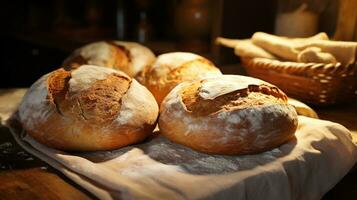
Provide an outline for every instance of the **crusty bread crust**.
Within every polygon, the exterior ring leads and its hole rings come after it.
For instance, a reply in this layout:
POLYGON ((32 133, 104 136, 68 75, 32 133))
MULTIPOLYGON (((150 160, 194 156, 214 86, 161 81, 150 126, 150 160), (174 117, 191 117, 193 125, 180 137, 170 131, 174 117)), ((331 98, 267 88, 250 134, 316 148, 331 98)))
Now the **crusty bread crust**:
POLYGON ((297 125, 297 115, 295 109, 287 103, 287 96, 275 86, 260 80, 248 77, 229 75, 223 75, 222 77, 210 78, 181 83, 172 90, 161 104, 159 122, 160 133, 173 141, 203 152, 217 154, 248 154, 262 152, 276 147, 293 138, 297 125))
POLYGON ((78 68, 79 66, 87 64, 92 65, 102 66, 119 70, 123 71, 131 77, 134 77, 142 70, 147 66, 152 64, 155 60, 155 56, 150 49, 140 44, 132 42, 112 41, 104 41, 91 43, 80 48, 75 50, 63 63, 63 67, 68 70, 78 68))
POLYGON ((214 66, 214 64, 208 60, 198 55, 190 53, 182 52, 174 52, 160 55, 155 62, 151 66, 144 69, 138 78, 153 94, 159 104, 161 103, 164 98, 175 86, 184 81, 192 80, 203 77, 208 76, 216 76, 222 74, 218 68, 214 66))
POLYGON ((108 150, 119 148, 124 146, 142 141, 149 135, 150 135, 155 127, 158 114, 158 106, 153 96, 146 88, 122 72, 107 68, 87 65, 84 65, 70 72, 63 69, 59 69, 44 76, 31 86, 20 105, 19 110, 19 115, 21 123, 28 134, 41 143, 51 147, 63 150, 76 151, 85 151, 108 150))

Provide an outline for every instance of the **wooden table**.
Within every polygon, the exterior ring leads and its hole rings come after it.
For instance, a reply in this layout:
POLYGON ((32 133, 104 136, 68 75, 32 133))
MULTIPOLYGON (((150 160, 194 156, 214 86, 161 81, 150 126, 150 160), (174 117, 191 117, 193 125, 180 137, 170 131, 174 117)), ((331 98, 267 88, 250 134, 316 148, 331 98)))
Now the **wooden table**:
MULTIPOLYGON (((72 181, 53 168, 49 166, 44 162, 29 154, 25 151, 16 143, 8 129, 4 126, 0 126, 0 200, 42 200, 56 200, 61 199, 72 200, 84 200, 95 199, 94 196, 77 185, 72 181)), ((0 117, 3 118, 15 109, 16 105, 19 101, 25 90, 17 90, 9 89, 7 90, 0 90, 0 117)))
MULTIPOLYGON (((54 169, 48 166, 47 164, 25 152, 21 147, 19 147, 12 137, 10 131, 5 127, 0 127, 0 200, 17 199, 25 200, 28 199, 53 199, 80 200, 95 199, 95 197, 83 189, 54 169)), ((357 102, 350 105, 335 106, 322 108, 315 108, 320 118, 338 122, 345 126, 352 132, 357 133, 357 102)), ((324 197, 325 200, 336 199, 352 200, 357 198, 357 171, 355 167, 329 192, 324 197)), ((17 103, 22 94, 14 94, 14 90, 0 90, 0 111, 9 112, 5 101, 12 105, 17 103), (11 93, 13 94, 11 98, 6 97, 11 93)))

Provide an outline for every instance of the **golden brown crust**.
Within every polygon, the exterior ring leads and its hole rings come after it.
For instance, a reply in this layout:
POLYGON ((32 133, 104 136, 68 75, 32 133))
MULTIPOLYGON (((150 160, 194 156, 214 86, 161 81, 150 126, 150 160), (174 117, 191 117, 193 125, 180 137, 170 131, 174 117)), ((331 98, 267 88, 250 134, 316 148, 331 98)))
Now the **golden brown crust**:
MULTIPOLYGON (((233 92, 223 93, 212 99, 206 99, 201 96, 202 89, 201 88, 204 83, 213 81, 208 78, 202 80, 182 83, 176 87, 165 99, 160 108, 160 112, 159 125, 161 134, 173 141, 199 151, 216 154, 245 154, 256 153, 272 149, 280 145, 293 138, 297 125, 297 115, 294 108, 288 104, 286 95, 276 87, 265 83, 258 84, 252 78, 252 84, 243 85, 240 90, 233 90, 233 92)), ((239 84, 240 81, 235 82, 224 81, 226 75, 222 75, 222 82, 217 82, 223 87, 229 84, 239 84)), ((213 89, 205 87, 205 91, 213 89)), ((235 77, 239 79, 240 75, 235 77)))
MULTIPOLYGON (((81 66, 81 65, 92 64, 98 64, 101 66, 121 70, 125 72, 123 69, 126 69, 128 64, 129 59, 128 57, 129 55, 127 50, 123 47, 118 45, 113 45, 115 44, 111 41, 102 42, 107 45, 108 51, 105 60, 104 60, 100 63, 93 58, 94 57, 88 57, 86 58, 80 53, 85 50, 79 49, 76 51, 66 59, 63 63, 63 68, 67 70, 72 70, 77 68, 81 66)), ((97 50, 98 54, 101 54, 100 49, 97 50)))
POLYGON ((182 82, 186 80, 192 80, 196 79, 198 75, 207 71, 215 71, 219 70, 213 65, 213 63, 208 60, 203 58, 199 58, 185 63, 180 67, 172 69, 167 75, 165 79, 169 82, 174 82, 178 83, 182 82), (198 72, 197 68, 198 69, 200 70, 198 72))
POLYGON ((96 151, 111 150, 116 149, 140 142, 150 135, 155 126, 146 124, 141 128, 136 130, 125 127, 120 127, 115 129, 115 131, 105 132, 98 131, 103 127, 101 126, 94 126, 88 123, 82 128, 80 133, 68 125, 75 126, 81 126, 78 122, 74 122, 70 124, 61 124, 60 120, 55 118, 51 119, 52 124, 63 125, 62 127, 58 126, 48 125, 48 124, 39 126, 38 128, 43 131, 47 131, 47 132, 52 134, 52 136, 48 136, 48 135, 38 131, 39 130, 26 129, 26 132, 37 141, 45 145, 56 149, 68 151, 96 151), (72 135, 68 134, 69 132, 73 132, 72 135))
POLYGON ((66 71, 62 69, 57 70, 43 77, 33 85, 25 96, 19 108, 19 114, 21 123, 28 133, 31 136, 41 143, 51 147, 63 150, 76 151, 84 151, 107 150, 118 148, 144 140, 147 136, 151 134, 154 128, 158 114, 158 108, 154 98, 147 89, 122 73, 100 67, 90 66, 82 66, 73 71, 66 71), (90 73, 97 73, 96 76, 86 76, 90 73), (150 107, 150 109, 140 110, 146 107, 150 107), (140 100, 132 99, 143 97, 140 100), (133 107, 133 102, 137 102, 133 107), (143 112, 146 114, 138 115, 143 112))
MULTIPOLYGON (((279 146, 293 139, 297 126, 296 121, 282 116, 276 118, 271 122, 269 120, 275 116, 273 114, 265 115, 264 119, 268 124, 264 125, 264 132, 254 132, 256 131, 250 130, 250 125, 247 121, 240 124, 236 124, 234 128, 236 132, 229 136, 224 136, 224 134, 230 135, 225 131, 226 123, 222 122, 223 121, 213 119, 209 120, 209 124, 205 126, 215 126, 215 129, 211 127, 205 128, 191 132, 188 131, 189 128, 178 119, 171 116, 169 119, 174 124, 168 125, 168 122, 163 122, 161 114, 159 120, 160 133, 173 142, 186 146, 198 151, 211 154, 234 155, 254 154, 270 150, 279 146), (256 144, 260 140, 258 134, 265 134, 265 132, 275 132, 278 131, 281 135, 277 137, 271 137, 268 142, 262 142, 262 144, 256 144), (237 139, 242 132, 249 136, 241 140, 237 139)), ((204 121, 205 119, 196 118, 192 119, 191 123, 198 125, 200 121, 204 121)), ((246 109, 245 112, 257 112, 253 109, 246 109)), ((209 116, 212 118, 217 118, 218 114, 214 116, 209 116)))
POLYGON ((121 99, 128 89, 130 85, 131 80, 126 77, 115 74, 109 74, 105 80, 98 80, 91 85, 88 89, 78 94, 69 94, 69 80, 71 76, 70 72, 60 69, 53 72, 49 77, 47 81, 48 97, 54 103, 59 114, 69 116, 67 115, 72 115, 75 117, 80 118, 91 124, 105 125, 106 123, 110 123, 116 118, 121 106, 121 99))
POLYGON ((114 74, 110 74, 105 80, 99 80, 94 83, 91 87, 77 95, 71 98, 69 101, 70 107, 67 102, 66 110, 74 108, 70 106, 73 106, 78 107, 79 115, 81 117, 90 123, 101 125, 107 125, 107 123, 111 123, 117 116, 120 110, 121 104, 121 99, 128 89, 130 85, 130 80, 125 77, 119 76, 114 74))
MULTIPOLYGON (((59 69, 55 71, 48 77, 47 81, 48 95, 49 100, 56 105, 56 108, 59 109, 58 105, 65 97, 68 90, 68 83, 71 76, 70 72, 63 69, 59 69)), ((59 112, 61 112, 60 109, 59 112)))
POLYGON ((154 61, 155 57, 153 53, 147 48, 141 45, 136 43, 126 42, 122 42, 111 40, 106 41, 98 42, 89 44, 83 47, 76 50, 63 62, 63 66, 66 70, 75 69, 82 65, 88 64, 101 66, 123 71, 127 74, 132 77, 136 76, 146 65, 150 65, 154 61))
POLYGON ((112 41, 106 41, 106 43, 110 45, 114 48, 113 51, 113 60, 114 62, 112 67, 115 69, 123 71, 128 74, 130 74, 132 73, 130 67, 128 67, 130 62, 131 62, 131 58, 130 53, 124 46, 120 45, 117 44, 112 41))
POLYGON ((216 112, 221 110, 240 109, 263 105, 268 103, 272 104, 276 104, 281 103, 285 104, 287 100, 287 96, 280 90, 278 88, 266 85, 249 85, 247 88, 231 92, 227 94, 222 95, 212 100, 202 98, 199 94, 199 89, 202 83, 198 81, 193 83, 189 86, 183 89, 181 94, 182 100, 185 105, 186 109, 194 115, 201 115, 205 116, 216 112))
MULTIPOLYGON (((177 85, 182 82, 196 79, 202 76, 209 75, 220 75, 221 73, 219 69, 214 66, 212 62, 202 57, 197 57, 197 58, 183 63, 179 66, 173 67, 174 63, 167 63, 161 64, 155 63, 151 66, 148 67, 143 70, 139 79, 153 94, 158 103, 160 104, 168 93, 177 85)), ((170 54, 163 54, 165 57, 166 55, 170 56, 170 54)))

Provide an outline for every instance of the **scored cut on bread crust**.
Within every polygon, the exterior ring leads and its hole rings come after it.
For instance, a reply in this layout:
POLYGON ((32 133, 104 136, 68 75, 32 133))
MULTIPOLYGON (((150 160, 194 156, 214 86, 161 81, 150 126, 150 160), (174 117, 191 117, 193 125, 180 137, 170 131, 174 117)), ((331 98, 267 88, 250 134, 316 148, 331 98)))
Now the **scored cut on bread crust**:
POLYGON ((248 77, 229 75, 223 75, 222 77, 210 78, 181 83, 170 92, 162 103, 160 108, 159 127, 162 134, 171 140, 202 152, 220 154, 243 154, 256 153, 271 149, 280 145, 294 137, 294 133, 297 127, 297 115, 295 110, 291 105, 287 104, 287 96, 275 86, 260 80, 248 77))
POLYGON ((117 148, 141 141, 151 134, 155 126, 158 114, 158 106, 152 94, 142 85, 122 72, 107 68, 88 65, 84 65, 74 70, 68 71, 63 69, 59 69, 44 76, 34 83, 28 91, 19 107, 19 113, 20 121, 27 133, 41 143, 51 147, 64 150, 83 151, 108 150, 117 148))

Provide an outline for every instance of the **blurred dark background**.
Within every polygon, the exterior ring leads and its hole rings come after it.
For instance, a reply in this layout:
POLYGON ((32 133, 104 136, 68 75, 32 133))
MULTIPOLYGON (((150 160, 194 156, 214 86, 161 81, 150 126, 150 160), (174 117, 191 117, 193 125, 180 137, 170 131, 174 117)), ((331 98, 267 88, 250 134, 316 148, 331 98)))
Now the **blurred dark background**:
MULTIPOLYGON (((220 67, 240 62, 238 58, 234 56, 232 49, 222 48, 214 44, 215 38, 219 36, 231 38, 248 38, 256 31, 274 32, 274 22, 278 7, 279 0, 251 0, 247 1, 239 0, 135 0, 131 1, 117 0, 14 0, 10 1, 2 1, 0 8, 0 23, 1 27, 0 40, 2 46, 0 71, 1 75, 0 88, 15 87, 28 87, 42 75, 61 66, 62 61, 75 49, 90 42, 107 39, 127 40, 140 42, 147 46, 157 54, 173 51, 190 51, 198 53, 210 59, 220 67)), ((334 23, 330 20, 320 22, 330 27, 321 30, 329 30, 334 23)), ((330 0, 332 6, 337 1, 330 0)))
MULTIPOLYGON (((357 40, 357 0, 352 0, 10 0, 0 1, 0 42, 1 46, 0 61, 0 88, 28 87, 42 75, 60 67, 62 62, 74 49, 91 42, 110 39, 134 41, 142 43, 147 46, 156 54, 174 51, 193 51, 210 59, 224 71, 229 66, 236 65, 240 61, 233 53, 232 49, 220 47, 214 43, 216 37, 220 36, 230 38, 249 38, 254 32, 259 31, 274 33, 277 14, 296 10, 302 2, 308 3, 319 18, 317 31, 326 31, 328 35, 340 40, 357 40), (339 33, 335 35, 338 13, 342 16, 339 21, 346 29, 339 29, 339 33), (354 34, 354 36, 346 35, 348 33, 354 34), (344 6, 339 6, 342 1, 344 6)), ((323 199, 353 199, 357 196, 356 169, 351 176, 347 176, 334 188, 323 199)))

